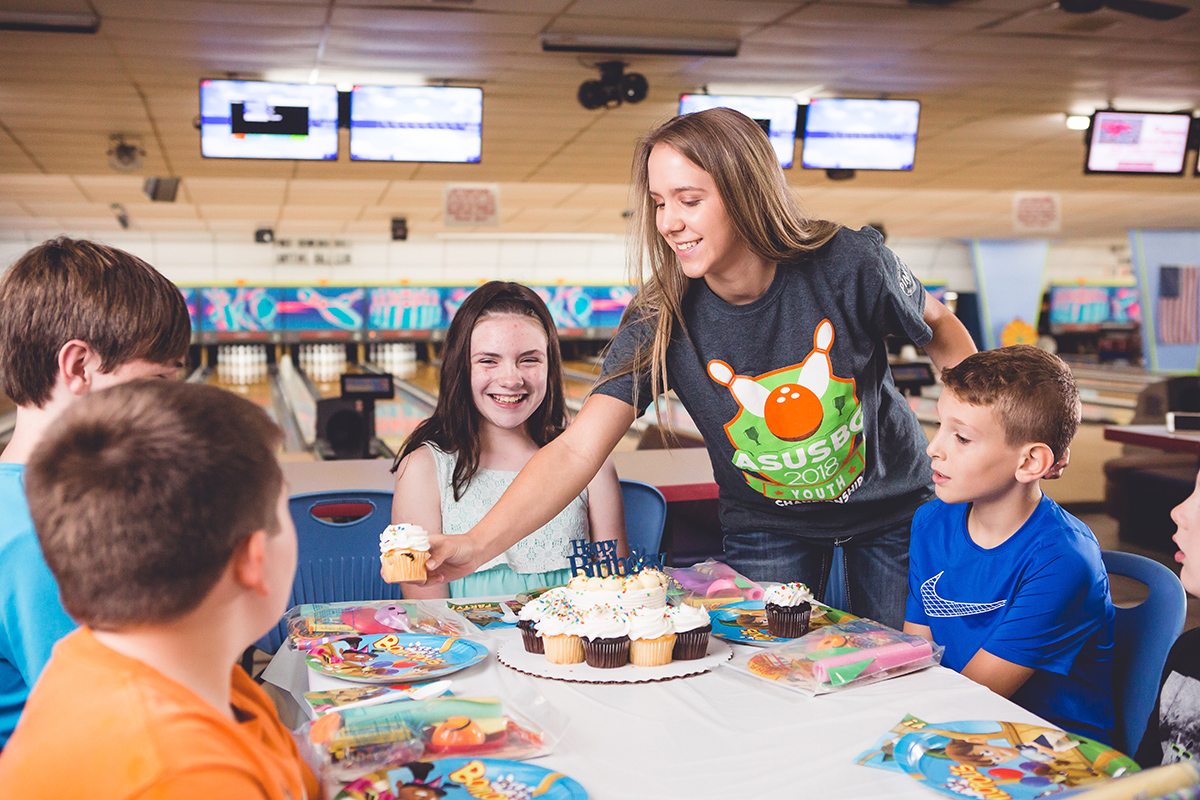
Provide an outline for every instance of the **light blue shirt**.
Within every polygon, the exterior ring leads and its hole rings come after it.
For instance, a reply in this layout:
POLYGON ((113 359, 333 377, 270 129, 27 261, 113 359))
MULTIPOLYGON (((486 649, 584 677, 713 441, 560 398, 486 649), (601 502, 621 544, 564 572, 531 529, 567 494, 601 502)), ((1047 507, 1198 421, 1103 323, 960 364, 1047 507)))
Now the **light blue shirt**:
POLYGON ((24 491, 24 466, 15 464, 0 464, 0 749, 6 744, 16 725, 30 690, 50 657, 53 645, 77 626, 63 608, 55 579, 44 559, 33 525, 24 491))

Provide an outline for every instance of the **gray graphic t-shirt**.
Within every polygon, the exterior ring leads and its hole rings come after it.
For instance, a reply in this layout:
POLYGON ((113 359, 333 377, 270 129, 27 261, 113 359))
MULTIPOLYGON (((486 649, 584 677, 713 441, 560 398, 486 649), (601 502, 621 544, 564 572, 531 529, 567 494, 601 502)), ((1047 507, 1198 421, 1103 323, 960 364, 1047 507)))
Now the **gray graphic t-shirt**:
MULTIPOLYGON (((894 334, 923 347, 933 334, 923 320, 925 293, 922 285, 869 227, 859 231, 843 229, 825 247, 800 262, 781 264, 768 291, 748 305, 731 305, 714 294, 702 280, 693 281, 684 301, 685 332, 676 328, 667 356, 667 380, 703 434, 720 490, 721 521, 726 533, 764 531, 830 538, 883 528, 909 514, 931 495, 931 469, 921 425, 892 382, 883 338, 894 334)), ((648 347, 654 331, 650 321, 629 320, 619 329, 603 367, 603 377, 617 373, 638 346, 648 347)), ((594 391, 634 404, 634 383, 639 414, 651 403, 649 372, 603 381, 594 391)))

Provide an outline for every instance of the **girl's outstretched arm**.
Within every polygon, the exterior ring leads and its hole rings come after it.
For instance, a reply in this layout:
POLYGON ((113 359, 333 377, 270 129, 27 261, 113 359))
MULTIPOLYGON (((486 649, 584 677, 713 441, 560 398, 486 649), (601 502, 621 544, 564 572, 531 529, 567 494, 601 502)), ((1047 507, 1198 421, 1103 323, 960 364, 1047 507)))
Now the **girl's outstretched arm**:
POLYGON ((635 418, 635 408, 627 403, 605 395, 592 394, 567 429, 531 459, 487 515, 468 534, 451 536, 430 535, 431 555, 427 563, 428 583, 439 583, 460 578, 544 525, 555 516, 592 481, 635 418))
POLYGON ((933 339, 923 347, 938 370, 953 366, 963 359, 977 351, 975 344, 962 322, 943 304, 927 293, 924 317, 926 324, 933 330, 933 339))
MULTIPOLYGON (((396 473, 391 520, 393 524, 407 523, 419 525, 432 535, 441 535, 442 528, 439 485, 434 457, 427 447, 419 447, 402 460, 396 473)), ((446 585, 426 585, 406 583, 401 591, 406 599, 449 598, 449 593, 446 585)))
POLYGON ((592 542, 615 540, 617 544, 617 553, 620 558, 629 556, 624 519, 623 498, 617 473, 611 455, 605 461, 599 472, 588 485, 588 509, 590 536, 592 542))

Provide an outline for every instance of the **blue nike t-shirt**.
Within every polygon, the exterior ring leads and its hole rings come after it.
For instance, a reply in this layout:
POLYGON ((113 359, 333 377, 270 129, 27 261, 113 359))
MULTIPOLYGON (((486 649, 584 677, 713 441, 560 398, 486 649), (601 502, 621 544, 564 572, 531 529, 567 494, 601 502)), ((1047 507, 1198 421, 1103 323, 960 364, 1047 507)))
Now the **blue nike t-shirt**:
POLYGON ((985 550, 972 540, 966 527, 969 504, 948 504, 936 499, 923 506, 913 518, 906 621, 930 627, 934 641, 945 648, 941 664, 960 672, 980 649, 1007 661, 1037 670, 1010 699, 1061 728, 1109 744, 1114 723, 1111 685, 1114 611, 1098 542, 1087 526, 1044 495, 1033 514, 1013 536, 997 547, 985 550))

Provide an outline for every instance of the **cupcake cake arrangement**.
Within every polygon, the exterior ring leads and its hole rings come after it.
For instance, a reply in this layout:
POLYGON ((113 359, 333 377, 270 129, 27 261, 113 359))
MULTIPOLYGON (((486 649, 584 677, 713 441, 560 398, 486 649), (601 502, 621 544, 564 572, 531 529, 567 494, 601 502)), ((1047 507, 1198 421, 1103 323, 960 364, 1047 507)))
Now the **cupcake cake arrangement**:
POLYGON ((579 575, 566 587, 551 590, 526 604, 520 611, 518 624, 526 653, 544 654, 549 663, 562 665, 582 663, 600 669, 612 669, 632 665, 636 667, 657 667, 676 661, 700 659, 706 655, 711 624, 707 610, 689 606, 668 607, 666 603, 666 576, 655 570, 644 570, 635 575, 600 578, 579 575))

